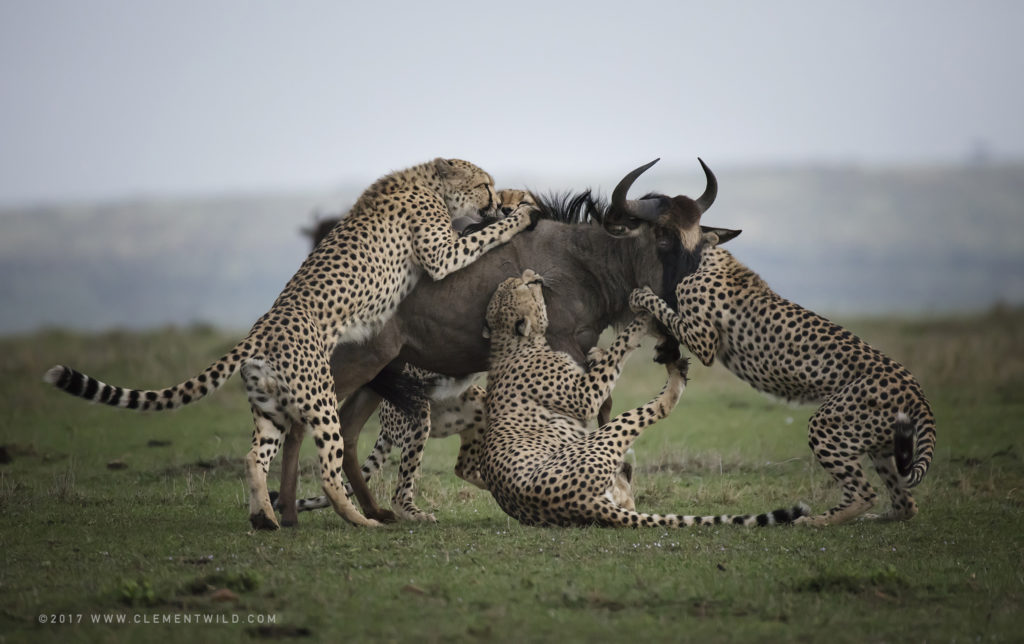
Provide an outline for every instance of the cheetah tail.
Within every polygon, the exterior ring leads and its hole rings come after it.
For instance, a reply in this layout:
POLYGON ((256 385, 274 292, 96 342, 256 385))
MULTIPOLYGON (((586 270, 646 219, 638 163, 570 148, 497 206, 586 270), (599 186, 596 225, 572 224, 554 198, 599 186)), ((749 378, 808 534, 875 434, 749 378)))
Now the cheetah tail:
POLYGON ((698 516, 690 515, 656 515, 636 513, 629 513, 635 516, 635 520, 630 515, 630 521, 626 524, 636 526, 659 525, 669 527, 679 527, 705 525, 735 525, 749 527, 790 524, 797 519, 810 514, 810 508, 805 504, 801 502, 790 508, 782 508, 763 514, 698 516))
POLYGON ((160 390, 141 390, 113 386, 64 365, 57 365, 47 371, 43 380, 68 393, 95 403, 101 403, 116 407, 144 411, 156 411, 174 409, 198 400, 220 387, 238 368, 241 358, 239 354, 232 352, 219 359, 198 375, 174 386, 160 390))
POLYGON ((920 421, 915 425, 907 415, 901 412, 897 414, 896 421, 893 426, 893 447, 897 471, 904 480, 904 484, 908 489, 916 486, 923 478, 930 466, 935 440, 935 430, 933 420, 929 417, 920 421))

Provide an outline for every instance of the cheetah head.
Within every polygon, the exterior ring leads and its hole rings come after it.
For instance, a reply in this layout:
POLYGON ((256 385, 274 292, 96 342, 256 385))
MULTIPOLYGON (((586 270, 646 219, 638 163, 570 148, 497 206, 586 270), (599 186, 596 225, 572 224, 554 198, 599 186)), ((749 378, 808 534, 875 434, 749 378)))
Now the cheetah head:
POLYGON ((502 218, 506 217, 513 213, 519 206, 524 205, 537 206, 536 198, 529 192, 524 190, 514 189, 505 189, 497 191, 499 217, 502 218))
POLYGON ((537 203, 532 194, 524 190, 512 189, 503 189, 496 192, 498 206, 494 217, 483 217, 478 214, 453 218, 452 225, 455 231, 463 235, 472 233, 485 228, 489 225, 507 217, 516 211, 519 206, 527 205, 536 207, 537 203))
POLYGON ((484 336, 491 339, 492 343, 497 339, 527 338, 543 336, 548 326, 547 314, 542 292, 542 278, 528 268, 520 277, 506 279, 499 285, 491 299, 487 309, 484 336))
POLYGON ((496 217, 498 202, 492 177, 474 164, 458 159, 450 159, 436 158, 433 164, 442 185, 441 192, 453 220, 465 216, 496 217))

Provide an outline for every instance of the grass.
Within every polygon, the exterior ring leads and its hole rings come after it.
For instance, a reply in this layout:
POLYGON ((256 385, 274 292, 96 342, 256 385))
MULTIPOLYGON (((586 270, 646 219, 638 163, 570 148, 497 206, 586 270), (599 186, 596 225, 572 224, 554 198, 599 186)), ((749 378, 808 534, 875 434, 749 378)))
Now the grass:
MULTIPOLYGON (((253 534, 248 528, 242 457, 248 448, 250 422, 242 388, 234 381, 214 397, 175 413, 141 415, 83 403, 54 391, 39 380, 50 364, 66 362, 116 384, 166 386, 204 367, 235 340, 210 328, 82 335, 54 331, 0 339, 0 441, 9 462, 0 466, 0 641, 244 641, 267 639, 382 641, 822 641, 1019 641, 1024 623, 1024 437, 1024 310, 996 310, 974 317, 908 320, 847 320, 850 328, 916 372, 933 402, 938 422, 938 446, 931 470, 915 495, 922 511, 913 521, 896 524, 861 522, 825 529, 703 527, 681 531, 523 528, 502 514, 487 494, 462 483, 452 474, 458 439, 430 441, 419 486, 419 504, 439 517, 436 525, 401 524, 375 531, 350 528, 331 512, 302 514, 299 528, 253 534)), ((806 447, 805 422, 814 409, 776 404, 720 370, 691 367, 692 382, 674 415, 648 430, 636 445, 638 508, 651 511, 759 512, 803 499, 820 511, 839 496, 806 447)), ((634 357, 615 394, 618 410, 652 398, 664 380, 647 353, 634 357)), ((311 445, 304 447, 300 493, 316 494, 311 445)), ((372 484, 379 499, 389 499, 395 466, 372 484)), ((365 432, 361 453, 368 451, 375 427, 365 432)))

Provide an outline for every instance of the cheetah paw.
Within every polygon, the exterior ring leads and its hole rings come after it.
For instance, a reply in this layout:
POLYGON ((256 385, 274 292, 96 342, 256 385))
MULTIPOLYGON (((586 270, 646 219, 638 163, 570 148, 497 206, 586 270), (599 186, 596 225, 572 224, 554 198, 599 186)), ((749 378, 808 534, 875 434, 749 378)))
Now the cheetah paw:
POLYGON ((629 303, 631 309, 634 313, 649 312, 649 308, 646 304, 651 297, 657 297, 653 291, 649 287, 645 287, 636 289, 630 294, 629 303))

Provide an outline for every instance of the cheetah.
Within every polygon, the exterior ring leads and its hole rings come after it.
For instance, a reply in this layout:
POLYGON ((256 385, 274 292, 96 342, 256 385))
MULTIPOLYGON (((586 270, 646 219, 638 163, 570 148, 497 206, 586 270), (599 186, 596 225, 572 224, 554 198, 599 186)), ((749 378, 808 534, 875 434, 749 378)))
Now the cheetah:
POLYGON ((706 366, 718 359, 725 367, 759 391, 790 401, 822 404, 809 421, 809 445, 818 462, 842 487, 842 501, 823 514, 799 519, 798 523, 820 526, 839 524, 862 515, 875 504, 876 496, 861 467, 861 456, 867 454, 887 487, 892 507, 883 515, 867 515, 863 517, 908 521, 919 511, 908 490, 920 482, 930 466, 935 440, 934 415, 919 383, 907 369, 840 326, 779 296, 757 275, 720 247, 718 235, 708 234, 697 271, 681 280, 676 289, 678 313, 648 288, 633 291, 629 301, 634 312, 650 312, 706 366))
POLYGON ((257 529, 279 528, 266 486, 266 474, 286 432, 311 432, 316 445, 323 489, 337 513, 354 525, 375 526, 379 523, 362 515, 346 496, 341 473, 344 449, 329 359, 336 345, 370 339, 387 321, 424 273, 435 281, 467 265, 491 249, 536 224, 536 211, 526 206, 483 230, 457 238, 452 226, 453 219, 468 215, 494 216, 498 203, 490 174, 464 160, 441 158, 384 176, 366 190, 348 213, 313 250, 270 308, 235 347, 195 377, 163 390, 124 389, 107 384, 63 365, 54 366, 43 379, 70 394, 117 407, 139 410, 169 410, 198 400, 218 388, 238 370, 244 381, 255 425, 251 448, 246 458, 250 524, 257 529))
MULTIPOLYGON (((380 433, 361 469, 362 478, 368 482, 383 465, 394 447, 398 447, 401 453, 398 482, 391 502, 397 519, 436 522, 435 516, 418 508, 414 503, 415 480, 418 475, 423 450, 427 438, 444 438, 457 434, 461 437, 461 451, 455 467, 456 475, 476 486, 484 488, 478 469, 477 444, 485 426, 484 389, 472 383, 476 375, 460 379, 446 377, 411 366, 405 366, 405 376, 425 385, 424 395, 408 402, 413 409, 403 411, 385 398, 379 410, 380 433)), ((326 495, 296 500, 296 508, 299 513, 328 507, 330 502, 326 495)), ((275 510, 280 509, 276 492, 270 492, 275 510)), ((347 488, 347 492, 351 497, 352 491, 347 488)))
MULTIPOLYGON (((385 462, 393 447, 398 446, 401 452, 398 482, 391 502, 397 518, 404 520, 436 522, 435 514, 421 511, 414 503, 414 488, 426 438, 444 438, 458 434, 460 438, 460 449, 454 470, 458 477, 483 490, 487 489, 480 472, 480 456, 486 424, 485 389, 472 383, 476 376, 460 379, 446 377, 408 365, 404 371, 407 376, 428 384, 426 397, 416 402, 411 414, 398 410, 390 401, 384 400, 379 411, 380 433, 361 470, 364 480, 369 481, 385 462)), ((632 465, 625 461, 613 484, 611 494, 618 504, 631 510, 635 509, 632 487, 632 465)), ((325 495, 297 500, 296 509, 301 512, 326 508, 331 504, 325 495)), ((276 492, 270 492, 275 509, 279 509, 276 492)), ((592 419, 580 418, 579 435, 584 433, 582 424, 592 419)), ((587 356, 592 359, 600 353, 596 346, 587 356)))
MULTIPOLYGON (((484 420, 483 389, 472 384, 475 374, 466 378, 456 379, 406 365, 405 376, 425 386, 425 397, 413 402, 414 410, 398 410, 390 400, 382 399, 379 413, 380 433, 361 469, 362 478, 368 482, 384 463, 394 446, 398 446, 402 454, 399 469, 399 480, 391 501, 396 517, 403 520, 436 521, 434 514, 421 511, 414 503, 414 487, 427 437, 444 438, 459 433, 463 444, 455 468, 456 475, 479 487, 483 485, 476 468, 476 446, 485 424, 484 420), (414 418, 424 418, 418 423, 412 422, 414 418)), ((453 219, 452 226, 461 235, 471 234, 511 215, 524 206, 537 207, 536 198, 528 191, 520 189, 504 189, 496 191, 497 207, 494 216, 481 216, 478 212, 453 219)), ((296 509, 300 512, 321 509, 331 505, 326 495, 297 500, 296 509)), ((280 510, 276 492, 270 492, 274 510, 280 510)), ((347 495, 352 496, 351 486, 346 486, 347 495)))
POLYGON ((552 351, 546 340, 547 315, 539 275, 527 269, 521 277, 505 279, 495 292, 485 315, 491 346, 491 361, 486 394, 487 428, 484 434, 480 468, 487 487, 503 511, 527 526, 681 526, 727 523, 757 525, 788 523, 808 512, 804 505, 755 516, 691 516, 644 514, 622 507, 612 496, 613 480, 622 468, 624 455, 643 428, 669 415, 686 387, 686 361, 666 363, 668 379, 660 394, 647 404, 624 413, 589 434, 579 433, 577 417, 593 417, 620 375, 623 363, 649 331, 651 319, 646 313, 638 316, 624 328, 608 350, 596 356, 586 371, 564 353, 552 351))

